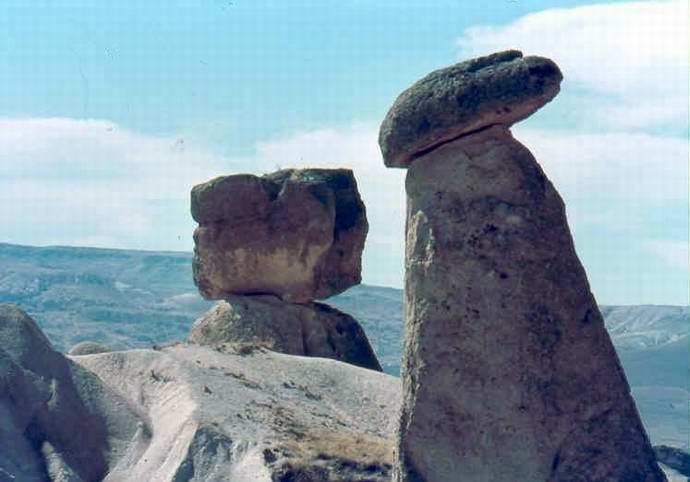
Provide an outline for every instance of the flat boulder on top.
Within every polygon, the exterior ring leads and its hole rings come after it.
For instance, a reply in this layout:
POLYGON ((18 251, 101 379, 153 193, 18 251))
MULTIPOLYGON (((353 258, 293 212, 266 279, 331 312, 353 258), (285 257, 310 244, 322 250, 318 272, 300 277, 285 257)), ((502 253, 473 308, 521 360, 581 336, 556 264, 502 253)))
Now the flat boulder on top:
POLYGON ((205 299, 222 299, 230 295, 272 294, 290 302, 306 302, 331 296, 361 282, 361 256, 368 228, 365 207, 360 197, 352 171, 348 169, 289 169, 262 176, 244 174, 220 177, 194 187, 191 194, 191 213, 199 225, 194 234, 195 246, 193 266, 195 284, 205 299))
POLYGON ((383 371, 360 324, 350 316, 322 303, 296 304, 287 303, 273 296, 229 296, 227 300, 219 302, 216 306, 194 322, 188 340, 201 345, 212 346, 227 343, 262 347, 285 354, 333 359, 365 368, 383 371))
POLYGON ((529 116, 555 97, 559 91, 562 75, 557 65, 549 59, 535 56, 523 57, 521 51, 509 50, 459 63, 430 73, 400 94, 389 111, 380 128, 379 142, 386 166, 406 168, 417 157, 444 143, 463 135, 496 124, 509 126, 529 116))

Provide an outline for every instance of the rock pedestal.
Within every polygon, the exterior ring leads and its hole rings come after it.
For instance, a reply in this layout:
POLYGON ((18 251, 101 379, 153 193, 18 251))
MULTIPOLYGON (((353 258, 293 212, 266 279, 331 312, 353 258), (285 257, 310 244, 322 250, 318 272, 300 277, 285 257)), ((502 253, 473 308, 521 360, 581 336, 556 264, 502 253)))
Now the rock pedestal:
POLYGON ((191 213, 199 225, 194 234, 195 248, 193 265, 194 281, 204 298, 224 300, 195 322, 188 340, 204 346, 228 343, 262 347, 286 354, 330 358, 378 371, 381 367, 359 323, 351 317, 315 300, 339 293, 361 281, 361 257, 368 228, 365 207, 360 197, 352 171, 345 169, 287 169, 263 176, 237 175, 220 177, 194 187, 191 194, 191 213))
POLYGON ((403 394, 394 481, 402 482, 540 482, 664 481, 630 394, 629 387, 576 254, 566 220, 563 202, 529 151, 513 138, 505 125, 486 126, 422 153, 406 153, 412 160, 405 180, 408 199, 406 243, 405 336, 402 372, 403 394))
POLYGON ((383 371, 359 323, 352 317, 322 303, 296 304, 287 303, 273 296, 229 296, 196 321, 192 327, 188 340, 201 345, 219 345, 227 343, 262 347, 281 353, 334 359, 354 365, 378 371, 383 371))

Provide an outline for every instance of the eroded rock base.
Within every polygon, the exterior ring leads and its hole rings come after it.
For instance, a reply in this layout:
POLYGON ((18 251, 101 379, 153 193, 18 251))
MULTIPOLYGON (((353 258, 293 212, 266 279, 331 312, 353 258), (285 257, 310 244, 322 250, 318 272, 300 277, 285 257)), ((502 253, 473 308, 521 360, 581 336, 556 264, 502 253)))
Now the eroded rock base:
POLYGON ((445 145, 414 161, 405 179, 408 201, 406 261, 406 330, 402 373, 403 402, 394 479, 400 482, 629 481, 663 481, 618 360, 576 254, 566 220, 563 202, 528 150, 514 139, 506 128, 495 126, 445 145))

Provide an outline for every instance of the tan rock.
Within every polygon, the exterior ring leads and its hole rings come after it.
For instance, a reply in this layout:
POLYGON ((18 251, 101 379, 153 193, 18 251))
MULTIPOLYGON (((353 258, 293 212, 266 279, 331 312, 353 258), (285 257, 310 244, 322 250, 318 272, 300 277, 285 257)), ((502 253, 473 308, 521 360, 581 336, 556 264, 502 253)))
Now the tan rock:
POLYGON ((497 126, 446 144, 413 161, 406 178, 408 203, 405 294, 406 298, 405 337, 402 373, 403 401, 394 480, 402 482, 491 482, 511 481, 550 482, 665 481, 655 461, 654 454, 631 397, 629 387, 588 284, 586 274, 575 252, 562 200, 529 151, 512 137, 507 129, 497 126))
POLYGON ((360 324, 352 317, 322 303, 296 304, 287 303, 273 296, 230 296, 194 322, 188 340, 201 345, 216 345, 226 343, 264 347, 277 352, 294 355, 329 358, 378 371, 382 371, 380 365, 360 324))
POLYGON ((202 295, 208 299, 222 299, 231 294, 272 294, 291 302, 305 302, 337 294, 361 281, 361 255, 368 229, 365 208, 360 198, 352 171, 345 169, 283 170, 263 177, 244 175, 220 177, 192 189, 192 215, 200 224, 195 233, 194 279, 202 295))

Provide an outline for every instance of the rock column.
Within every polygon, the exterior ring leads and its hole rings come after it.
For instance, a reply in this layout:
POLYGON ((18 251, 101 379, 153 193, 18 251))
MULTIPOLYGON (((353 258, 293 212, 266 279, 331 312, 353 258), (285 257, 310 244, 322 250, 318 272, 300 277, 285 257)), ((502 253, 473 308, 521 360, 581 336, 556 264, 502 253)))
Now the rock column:
POLYGON ((511 51, 477 59, 432 73, 400 95, 381 127, 380 143, 388 166, 407 167, 406 189, 408 198, 406 243, 405 334, 402 375, 403 403, 398 435, 395 480, 401 482, 547 482, 664 481, 632 399, 627 382, 574 249, 561 198, 527 148, 514 139, 507 127, 538 109, 557 94, 562 75, 552 61, 511 51))
POLYGON ((191 214, 199 224, 194 234, 195 247, 193 264, 194 280, 201 294, 207 299, 221 300, 218 305, 195 322, 189 337, 192 342, 210 345, 226 343, 260 346, 287 354, 331 358, 380 371, 381 367, 359 323, 351 317, 315 300, 337 294, 361 282, 361 256, 368 228, 365 207, 359 195, 353 173, 346 169, 288 169, 260 177, 246 174, 220 177, 194 187, 191 196, 191 214))

